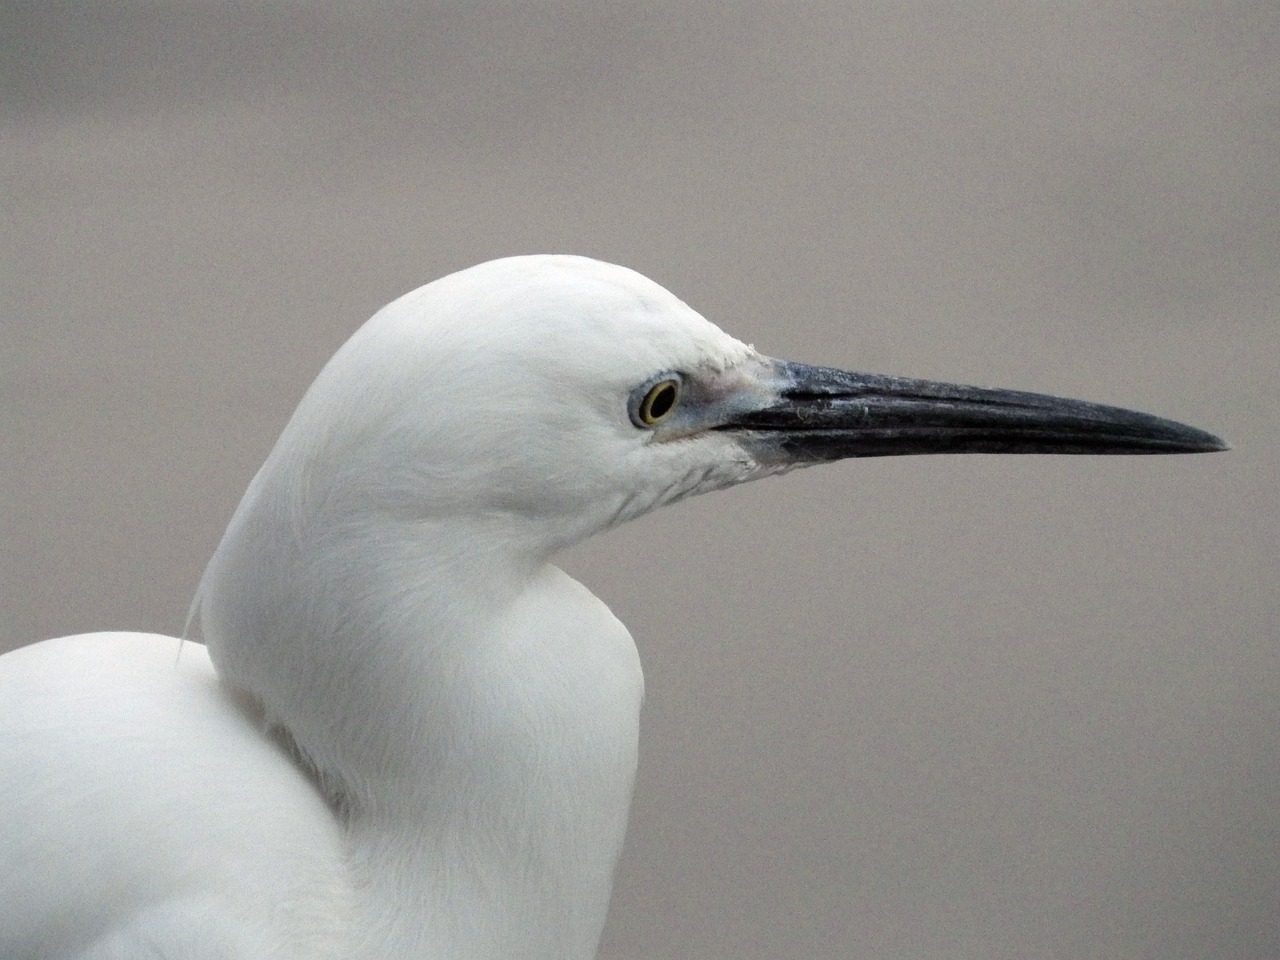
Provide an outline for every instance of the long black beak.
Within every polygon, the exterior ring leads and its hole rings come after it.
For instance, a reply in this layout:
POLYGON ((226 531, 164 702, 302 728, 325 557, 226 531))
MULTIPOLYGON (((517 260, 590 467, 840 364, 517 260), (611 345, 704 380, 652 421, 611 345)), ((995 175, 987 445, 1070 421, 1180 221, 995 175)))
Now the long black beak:
POLYGON ((858 373, 775 360, 777 401, 737 416, 719 428, 750 432, 790 462, 819 462, 845 458, 940 453, 1159 454, 1209 452, 1229 449, 1229 445, 1214 435, 1186 425, 1131 410, 1039 394, 858 373))

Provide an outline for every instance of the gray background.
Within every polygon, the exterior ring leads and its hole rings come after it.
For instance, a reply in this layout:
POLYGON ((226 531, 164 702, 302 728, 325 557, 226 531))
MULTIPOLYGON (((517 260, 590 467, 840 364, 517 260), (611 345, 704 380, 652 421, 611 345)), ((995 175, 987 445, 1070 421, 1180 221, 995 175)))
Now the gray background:
POLYGON ((1158 412, 1222 433, 1237 445, 1229 455, 1157 459, 930 458, 852 462, 693 500, 574 550, 565 560, 633 629, 650 685, 635 809, 601 954, 611 958, 1280 958, 1280 671, 1277 618, 1277 295, 1280 291, 1280 15, 1271 3, 712 4, 673 4, 8 3, 3 6, 5 263, 3 331, 3 646, 94 628, 179 630, 193 586, 240 494, 306 386, 331 352, 380 304, 438 275, 499 255, 543 251, 586 253, 638 268, 762 351, 799 360, 1076 395, 1158 412))

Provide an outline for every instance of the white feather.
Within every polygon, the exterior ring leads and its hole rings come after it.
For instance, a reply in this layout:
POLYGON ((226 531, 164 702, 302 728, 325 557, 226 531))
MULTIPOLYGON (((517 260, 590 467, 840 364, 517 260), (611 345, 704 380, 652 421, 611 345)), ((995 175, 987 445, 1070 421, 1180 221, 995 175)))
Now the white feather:
POLYGON ((528 256, 489 263, 434 282, 392 303, 359 330, 322 371, 245 495, 201 582, 194 609, 207 645, 136 634, 99 634, 47 642, 0 658, 0 956, 7 958, 558 958, 591 958, 602 928, 634 778, 642 678, 636 650, 626 630, 596 598, 547 562, 556 549, 663 503, 768 473, 723 432, 662 436, 633 426, 625 404, 636 386, 666 371, 696 371, 708 383, 745 388, 760 359, 661 288, 633 272, 581 258, 528 256))

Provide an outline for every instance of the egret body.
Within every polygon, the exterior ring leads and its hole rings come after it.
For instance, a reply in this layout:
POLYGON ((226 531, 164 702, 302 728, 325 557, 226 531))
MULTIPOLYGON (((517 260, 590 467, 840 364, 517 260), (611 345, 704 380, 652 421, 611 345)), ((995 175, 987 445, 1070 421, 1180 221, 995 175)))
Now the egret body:
POLYGON ((600 935, 633 787, 643 679, 631 636, 599 600, 549 562, 560 548, 670 502, 800 466, 847 457, 936 452, 1184 453, 1224 448, 1209 434, 1148 415, 1037 395, 866 375, 771 360, 719 330, 667 291, 629 270, 576 257, 522 257, 492 262, 440 279, 391 303, 359 330, 320 373, 247 491, 201 581, 192 611, 206 645, 141 634, 100 634, 49 641, 0 657, 0 955, 9 958, 300 958, 474 960, 485 958, 592 958, 600 935))

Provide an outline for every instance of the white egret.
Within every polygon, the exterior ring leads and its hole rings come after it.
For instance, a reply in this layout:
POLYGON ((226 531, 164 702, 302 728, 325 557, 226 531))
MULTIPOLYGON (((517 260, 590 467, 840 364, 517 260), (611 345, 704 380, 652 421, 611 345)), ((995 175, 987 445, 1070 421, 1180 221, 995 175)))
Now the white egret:
POLYGON ((940 452, 1166 453, 1225 449, 1213 435, 1144 414, 1038 395, 867 375, 771 360, 719 330, 666 290, 629 270, 577 257, 541 256, 499 260, 448 276, 394 301, 360 329, 321 372, 248 489, 201 581, 192 611, 207 645, 144 634, 98 634, 47 641, 0 657, 0 957, 25 958, 299 958, 477 960, 484 958, 590 958, 597 948, 632 794, 643 678, 630 634, 586 589, 549 564, 558 548, 682 498, 809 464, 849 457, 940 452))

